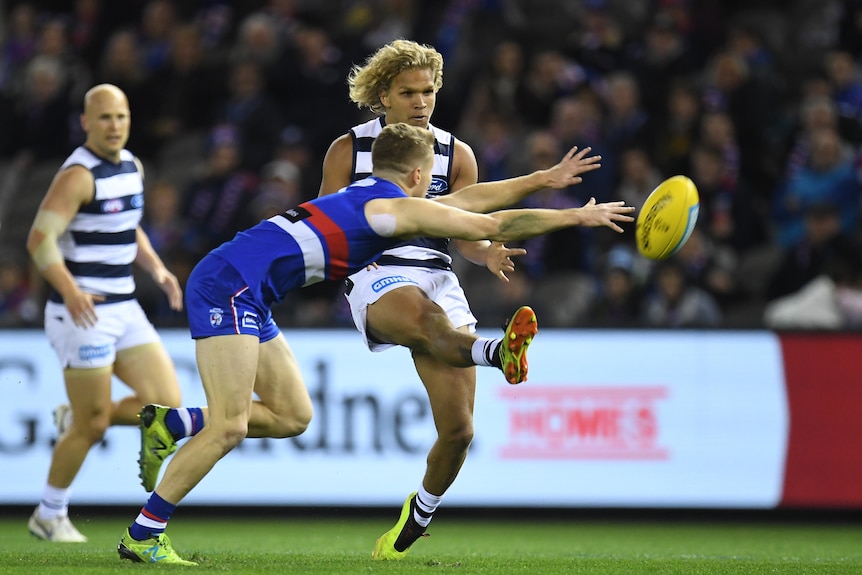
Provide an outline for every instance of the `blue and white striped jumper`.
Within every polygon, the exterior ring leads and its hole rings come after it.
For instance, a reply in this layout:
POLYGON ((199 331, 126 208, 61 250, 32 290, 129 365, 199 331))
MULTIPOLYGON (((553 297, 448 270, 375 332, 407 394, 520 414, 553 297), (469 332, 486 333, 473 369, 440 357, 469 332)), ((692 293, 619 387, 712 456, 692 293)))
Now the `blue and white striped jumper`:
MULTIPOLYGON (((401 265, 450 269, 452 260, 448 246, 449 240, 441 238, 412 238, 385 252, 377 261, 377 265, 401 265)), ((429 128, 435 136, 432 178, 426 197, 431 198, 447 195, 450 191, 450 186, 455 146, 455 137, 450 133, 429 124, 429 128)), ((351 128, 350 132, 353 142, 353 159, 351 175, 351 181, 357 181, 369 176, 372 171, 371 146, 386 124, 382 116, 351 128)))
MULTIPOLYGON (((93 200, 80 208, 59 240, 59 245, 67 267, 83 291, 106 296, 104 304, 134 299, 135 286, 131 266, 137 255, 136 231, 142 217, 144 204, 143 179, 139 166, 132 153, 125 149, 120 152, 120 162, 114 163, 98 156, 86 147, 82 146, 75 149, 62 165, 61 170, 77 165, 87 168, 94 177, 95 194, 93 200)), ((57 292, 52 292, 50 300, 62 304, 62 299, 57 292)))

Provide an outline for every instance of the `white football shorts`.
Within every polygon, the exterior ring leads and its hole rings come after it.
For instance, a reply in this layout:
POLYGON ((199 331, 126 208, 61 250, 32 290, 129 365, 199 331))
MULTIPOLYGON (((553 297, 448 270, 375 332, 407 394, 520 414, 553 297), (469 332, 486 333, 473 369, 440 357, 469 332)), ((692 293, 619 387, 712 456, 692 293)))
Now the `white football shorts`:
POLYGON ((62 368, 95 368, 109 366, 115 362, 116 352, 144 344, 161 341, 154 327, 148 319, 137 300, 128 300, 119 302, 96 305, 97 322, 94 326, 86 329, 75 325, 66 307, 62 304, 48 301, 45 308, 45 332, 60 361, 62 368))
POLYGON ((347 295, 354 323, 371 351, 380 352, 396 345, 369 340, 366 330, 367 307, 375 302, 383 295, 393 290, 408 286, 416 286, 426 293, 428 297, 443 309, 455 327, 468 326, 471 333, 475 332, 477 320, 470 310, 466 297, 455 273, 451 271, 430 268, 399 266, 380 266, 379 268, 357 272, 348 278, 354 284, 347 295))

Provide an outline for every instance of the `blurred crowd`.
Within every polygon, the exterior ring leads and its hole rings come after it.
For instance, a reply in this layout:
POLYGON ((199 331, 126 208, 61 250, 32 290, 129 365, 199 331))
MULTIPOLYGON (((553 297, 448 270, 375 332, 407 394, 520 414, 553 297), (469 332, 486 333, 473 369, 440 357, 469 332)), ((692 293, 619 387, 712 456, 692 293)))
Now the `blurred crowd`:
MULTIPOLYGON (((862 261, 859 225, 862 185, 862 0, 242 0, 0 1, 0 308, 0 326, 39 326, 44 290, 23 251, 28 222, 46 189, 44 180, 27 176, 55 169, 83 138, 78 121, 84 92, 95 83, 113 82, 128 94, 133 122, 128 147, 146 167, 145 229, 168 266, 183 280, 200 257, 244 227, 318 194, 322 159, 330 142, 369 115, 348 102, 346 78, 351 66, 396 37, 434 45, 445 57, 444 81, 431 122, 454 133, 476 151, 481 182, 514 176, 554 165, 571 146, 589 147, 602 156, 602 167, 568 190, 541 190, 528 199, 528 206, 563 207, 620 198, 637 207, 662 179, 679 173, 691 177, 701 193, 700 217, 692 237, 678 254, 662 263, 645 260, 635 251, 633 225, 621 237, 605 229, 570 229, 530 240, 509 284, 456 257, 456 268, 482 327, 494 327, 523 302, 534 306, 544 327, 855 329, 862 326, 862 261)), ((339 284, 328 284, 297 294, 277 308, 281 327, 326 327, 351 325, 339 284)), ((140 278, 140 300, 156 325, 184 325, 185 318, 169 310, 159 290, 140 278)))

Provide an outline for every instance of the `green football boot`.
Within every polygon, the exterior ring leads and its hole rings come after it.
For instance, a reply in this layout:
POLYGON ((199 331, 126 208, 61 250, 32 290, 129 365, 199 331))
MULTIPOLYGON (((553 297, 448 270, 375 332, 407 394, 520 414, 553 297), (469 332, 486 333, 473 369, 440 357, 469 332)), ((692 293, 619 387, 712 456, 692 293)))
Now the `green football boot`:
POLYGON ((135 562, 169 564, 189 566, 197 566, 197 563, 182 559, 173 549, 167 534, 162 533, 157 537, 152 537, 142 541, 134 540, 127 529, 120 541, 117 550, 121 559, 127 559, 135 562))
POLYGON ((402 560, 408 553, 411 545, 421 537, 426 537, 425 528, 416 523, 413 514, 417 493, 413 492, 408 496, 403 505, 399 519, 395 526, 377 539, 372 556, 373 560, 402 560))
POLYGON ((165 417, 170 408, 165 406, 151 404, 143 407, 140 413, 141 446, 139 460, 139 475, 142 485, 147 492, 154 491, 161 466, 165 459, 177 450, 177 444, 165 423, 165 417))

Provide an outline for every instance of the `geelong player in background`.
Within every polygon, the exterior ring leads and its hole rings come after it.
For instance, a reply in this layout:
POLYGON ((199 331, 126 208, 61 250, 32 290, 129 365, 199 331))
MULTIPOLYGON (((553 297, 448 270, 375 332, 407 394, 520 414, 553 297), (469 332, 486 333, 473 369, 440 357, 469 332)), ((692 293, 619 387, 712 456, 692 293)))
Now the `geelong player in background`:
POLYGON ((45 331, 63 369, 68 404, 59 406, 54 413, 58 436, 41 500, 28 522, 32 535, 53 542, 87 542, 68 518, 69 489, 93 444, 100 442, 108 425, 139 425, 139 414, 145 404, 180 405, 181 396, 172 361, 135 297, 132 264, 136 264, 146 271, 167 295, 171 309, 182 310, 182 291, 175 276, 168 271, 140 226, 144 202, 143 168, 137 158, 125 148, 130 132, 130 111, 126 95, 116 86, 101 83, 86 92, 81 123, 87 140, 64 161, 38 209, 26 243, 32 260, 51 289, 45 309, 45 331), (132 394, 116 402, 112 401, 111 384, 113 374, 131 388, 132 394))

